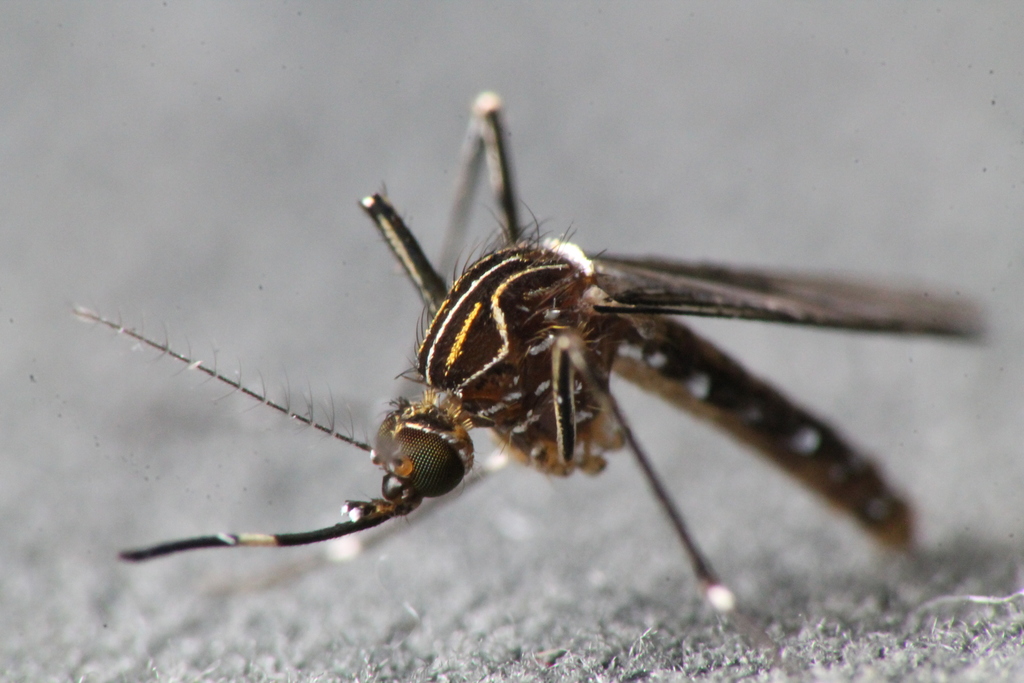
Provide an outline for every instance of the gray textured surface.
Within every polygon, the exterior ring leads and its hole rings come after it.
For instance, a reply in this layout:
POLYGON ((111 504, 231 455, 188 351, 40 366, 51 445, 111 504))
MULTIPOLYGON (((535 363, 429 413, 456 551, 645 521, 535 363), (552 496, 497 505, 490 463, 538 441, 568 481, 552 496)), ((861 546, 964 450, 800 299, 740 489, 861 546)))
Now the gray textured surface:
MULTIPOLYGON (((11 680, 503 680, 675 680, 688 678, 989 680, 1024 676, 1022 599, 998 607, 933 601, 944 596, 1010 593, 1022 587, 1024 319, 1019 310, 1024 274, 1024 13, 1017 4, 569 5, 387 4, 26 4, 0 6, 0 237, 0 366, 5 389, 0 421, 0 678, 11 680), (717 322, 698 325, 740 358, 836 422, 874 453, 919 506, 921 549, 912 558, 889 557, 793 484, 724 438, 626 387, 619 395, 710 556, 750 610, 784 646, 785 669, 773 671, 700 604, 681 553, 628 458, 616 458, 602 477, 552 481, 511 468, 361 558, 259 593, 211 596, 208 586, 318 554, 317 550, 204 552, 137 567, 115 562, 118 547, 220 530, 293 530, 332 523, 343 499, 374 494, 380 478, 364 457, 225 393, 68 314, 72 302, 89 305, 209 354, 278 390, 286 379, 326 401, 329 387, 358 432, 370 431, 413 351, 419 304, 355 203, 383 183, 431 252, 437 250, 469 101, 485 87, 505 96, 522 198, 553 233, 572 227, 583 247, 805 269, 838 269, 940 283, 977 295, 988 307, 992 332, 984 348, 717 322), (536 662, 535 652, 566 649, 551 668, 536 662)), ((485 240, 495 222, 478 210, 474 240, 485 240)))

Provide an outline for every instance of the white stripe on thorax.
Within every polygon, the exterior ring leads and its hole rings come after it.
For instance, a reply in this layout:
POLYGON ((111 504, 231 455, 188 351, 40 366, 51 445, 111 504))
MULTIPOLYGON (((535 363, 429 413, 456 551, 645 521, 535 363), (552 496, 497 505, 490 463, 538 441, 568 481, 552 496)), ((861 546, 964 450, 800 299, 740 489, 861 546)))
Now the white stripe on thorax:
POLYGON ((497 270, 501 268, 513 260, 521 262, 522 258, 517 256, 512 259, 503 259, 476 279, 467 290, 452 307, 435 334, 425 362, 425 378, 428 384, 434 384, 434 380, 430 377, 434 353, 438 345, 438 341, 443 338, 445 330, 455 314, 466 300, 484 280, 497 270))

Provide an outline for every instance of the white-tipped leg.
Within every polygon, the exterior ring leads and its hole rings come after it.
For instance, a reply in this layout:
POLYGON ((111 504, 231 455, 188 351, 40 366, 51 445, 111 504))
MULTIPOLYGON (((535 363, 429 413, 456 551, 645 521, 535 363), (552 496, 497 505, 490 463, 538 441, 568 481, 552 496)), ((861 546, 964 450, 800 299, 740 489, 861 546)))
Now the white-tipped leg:
POLYGON ((702 588, 705 599, 715 612, 735 623, 739 631, 758 647, 771 651, 774 662, 778 663, 778 647, 765 632, 748 617, 738 610, 735 595, 717 576, 692 537, 680 512, 653 468, 648 456, 635 437, 629 424, 613 396, 604 389, 587 358, 586 346, 577 333, 571 331, 562 333, 555 342, 554 354, 561 357, 560 363, 570 364, 585 386, 598 398, 603 410, 614 415, 627 445, 640 467, 664 512, 669 519, 692 564, 693 570, 702 588))
POLYGON ((486 161, 489 181, 494 199, 498 205, 506 244, 514 244, 519 240, 521 231, 518 223, 517 198, 512 175, 511 163, 502 120, 502 103, 500 97, 492 92, 483 92, 477 96, 472 108, 472 115, 460 154, 454 192, 454 198, 441 259, 441 272, 449 272, 455 268, 457 256, 464 242, 469 213, 482 160, 486 161))
POLYGON ((705 590, 705 596, 709 604, 720 614, 727 615, 733 612, 736 606, 736 599, 734 594, 727 586, 720 584, 714 584, 708 586, 705 590))
POLYGON ((419 292, 428 310, 432 313, 438 309, 448 294, 448 287, 445 281, 438 273, 425 255, 415 237, 386 197, 378 193, 362 199, 360 205, 373 221, 410 279, 419 292))

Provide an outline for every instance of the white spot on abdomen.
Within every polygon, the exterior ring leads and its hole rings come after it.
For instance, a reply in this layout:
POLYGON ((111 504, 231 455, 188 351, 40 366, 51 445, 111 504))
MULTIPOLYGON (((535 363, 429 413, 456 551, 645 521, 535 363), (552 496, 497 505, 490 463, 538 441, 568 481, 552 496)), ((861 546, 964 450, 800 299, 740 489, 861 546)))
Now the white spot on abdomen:
POLYGON ((642 349, 638 346, 630 344, 622 344, 618 350, 618 355, 627 358, 633 359, 638 361, 643 360, 643 354, 642 349))
POLYGON ((691 375, 685 380, 684 384, 691 395, 698 400, 705 400, 709 396, 711 388, 711 377, 705 373, 698 372, 691 375))
POLYGON ((805 425, 799 428, 790 438, 789 442, 790 448, 795 452, 807 456, 813 455, 818 449, 821 443, 821 434, 819 430, 813 427, 805 425))

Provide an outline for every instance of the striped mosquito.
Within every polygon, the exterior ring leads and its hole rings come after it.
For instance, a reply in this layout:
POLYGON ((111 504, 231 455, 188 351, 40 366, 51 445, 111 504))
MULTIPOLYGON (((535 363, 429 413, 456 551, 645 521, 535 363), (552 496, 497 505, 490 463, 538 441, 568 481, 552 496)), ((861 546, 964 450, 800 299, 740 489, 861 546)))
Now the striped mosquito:
MULTIPOLYGON (((476 181, 484 165, 498 206, 503 245, 470 264, 450 286, 428 259, 390 201, 378 193, 361 202, 423 299, 430 322, 417 352, 414 377, 423 387, 421 399, 394 401, 371 444, 356 440, 272 400, 201 362, 82 308, 78 315, 113 328, 299 420, 369 453, 373 463, 384 471, 381 498, 345 502, 342 521, 330 527, 298 533, 225 533, 179 540, 122 552, 122 560, 139 561, 199 548, 311 544, 352 534, 414 512, 425 498, 444 496, 461 483, 475 463, 470 429, 488 427, 509 456, 544 473, 564 477, 578 470, 594 475, 605 467, 605 453, 624 447, 633 455, 683 546, 709 603, 720 613, 732 612, 735 600, 702 554, 608 386, 612 372, 690 413, 710 421, 769 460, 846 513, 883 544, 905 548, 912 540, 913 522, 909 505, 884 481, 876 465, 829 424, 805 410, 677 320, 678 315, 750 319, 855 330, 970 338, 981 334, 980 316, 969 302, 833 278, 809 277, 644 257, 589 256, 569 241, 524 237, 503 130, 500 99, 490 92, 478 96, 463 149, 445 250, 449 260, 462 241, 476 181)), ((450 272, 451 260, 439 272, 450 272)))

